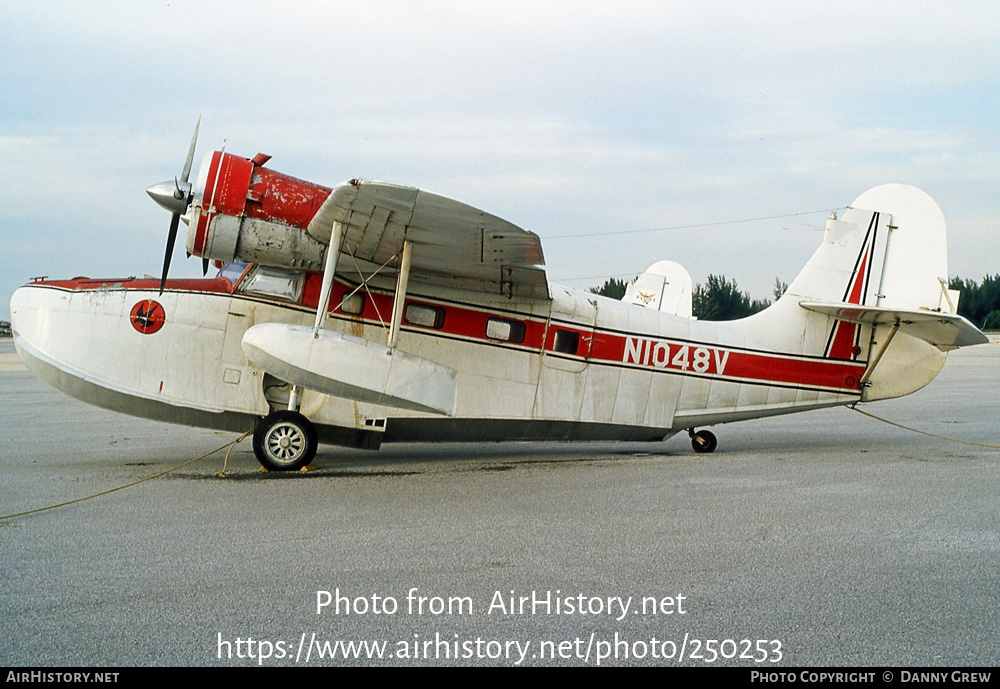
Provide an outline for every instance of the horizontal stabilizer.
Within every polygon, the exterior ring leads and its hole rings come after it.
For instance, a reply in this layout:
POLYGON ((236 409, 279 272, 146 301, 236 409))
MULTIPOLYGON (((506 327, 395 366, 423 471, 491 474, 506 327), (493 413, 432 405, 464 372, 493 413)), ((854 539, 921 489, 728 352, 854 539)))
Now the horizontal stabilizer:
POLYGON ((803 308, 832 316, 839 320, 868 325, 892 325, 898 321, 902 332, 919 339, 944 350, 987 343, 988 339, 985 334, 963 317, 956 314, 928 311, 917 311, 865 306, 841 302, 819 302, 799 301, 803 308))
POLYGON ((251 362, 280 379, 305 388, 356 401, 417 411, 454 415, 456 402, 456 371, 435 362, 372 341, 322 329, 314 338, 312 326, 266 323, 249 328, 242 339, 242 347, 251 362))

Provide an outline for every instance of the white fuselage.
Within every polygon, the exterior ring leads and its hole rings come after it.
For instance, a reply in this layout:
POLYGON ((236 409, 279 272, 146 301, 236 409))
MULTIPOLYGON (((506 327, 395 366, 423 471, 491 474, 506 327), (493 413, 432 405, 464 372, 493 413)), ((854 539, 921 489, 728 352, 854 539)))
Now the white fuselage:
MULTIPOLYGON (((774 304, 767 319, 750 318, 726 323, 702 322, 553 286, 550 300, 513 301, 504 297, 412 285, 406 302, 441 318, 403 320, 398 343, 400 350, 453 368, 457 376, 455 415, 447 416, 371 404, 305 390, 300 411, 321 428, 384 429, 384 440, 660 439, 682 429, 857 401, 869 343, 859 336, 864 352, 853 361, 833 360, 821 356, 831 321, 821 317, 788 319, 791 330, 776 329, 783 309, 802 311, 795 303, 774 304)), ((245 291, 249 274, 232 290, 202 290, 194 280, 162 293, 140 281, 86 281, 38 282, 19 289, 12 300, 16 346, 30 368, 50 384, 80 399, 122 412, 178 423, 234 430, 250 430, 258 418, 286 403, 289 387, 252 364, 240 345, 246 330, 259 323, 312 324, 317 274, 299 272, 296 290, 282 296, 264 291, 245 291), (145 314, 155 301, 163 309, 163 325, 151 333, 133 324, 136 309, 145 314)), ((391 285, 383 285, 365 294, 361 314, 332 309, 325 328, 358 337, 385 342, 385 325, 392 302, 391 285)), ((336 307, 352 285, 336 284, 331 304, 336 307)))

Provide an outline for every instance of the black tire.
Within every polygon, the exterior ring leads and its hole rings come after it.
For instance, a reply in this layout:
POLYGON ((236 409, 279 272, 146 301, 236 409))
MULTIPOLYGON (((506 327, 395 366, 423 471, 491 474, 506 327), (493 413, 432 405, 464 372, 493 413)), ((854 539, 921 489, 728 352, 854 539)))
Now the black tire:
POLYGON ((311 422, 300 413, 289 410, 281 410, 270 414, 259 422, 253 436, 253 448, 256 458, 263 467, 271 471, 286 471, 297 470, 308 464, 314 458, 317 448, 317 436, 315 428, 311 422))
POLYGON ((696 453, 712 453, 717 448, 718 442, 716 437, 712 432, 705 430, 696 432, 691 436, 692 446, 696 453))

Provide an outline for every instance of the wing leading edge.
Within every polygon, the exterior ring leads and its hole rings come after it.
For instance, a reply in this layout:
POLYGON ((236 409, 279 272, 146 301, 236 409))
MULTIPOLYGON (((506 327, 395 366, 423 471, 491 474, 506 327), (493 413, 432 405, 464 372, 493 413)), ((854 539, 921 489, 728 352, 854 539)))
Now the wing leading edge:
POLYGON ((338 272, 347 275, 355 261, 369 269, 382 265, 399 253, 405 239, 414 243, 410 280, 519 298, 550 299, 544 268, 544 261, 539 236, 466 204, 415 188, 364 180, 351 180, 336 187, 308 225, 307 232, 318 241, 329 244, 333 222, 341 222, 343 234, 340 252, 354 258, 338 261, 338 272))

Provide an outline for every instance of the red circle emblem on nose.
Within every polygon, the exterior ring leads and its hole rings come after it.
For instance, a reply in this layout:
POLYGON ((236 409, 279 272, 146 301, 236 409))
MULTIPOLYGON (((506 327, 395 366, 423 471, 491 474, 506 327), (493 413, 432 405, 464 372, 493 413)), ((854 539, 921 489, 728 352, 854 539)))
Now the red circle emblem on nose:
POLYGON ((155 300, 148 299, 136 303, 132 308, 130 314, 130 321, 135 330, 143 334, 152 334, 158 331, 163 325, 165 321, 165 312, 163 306, 155 300))

